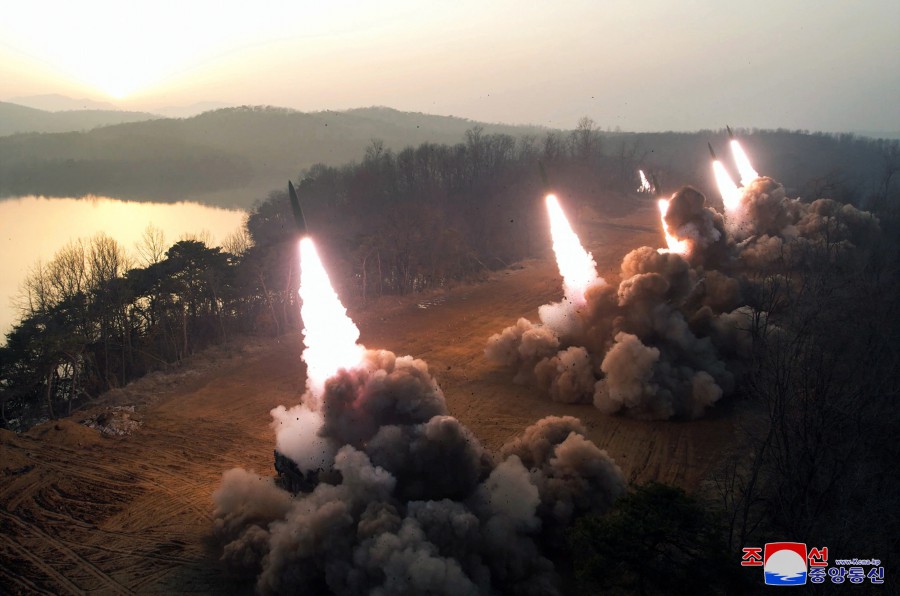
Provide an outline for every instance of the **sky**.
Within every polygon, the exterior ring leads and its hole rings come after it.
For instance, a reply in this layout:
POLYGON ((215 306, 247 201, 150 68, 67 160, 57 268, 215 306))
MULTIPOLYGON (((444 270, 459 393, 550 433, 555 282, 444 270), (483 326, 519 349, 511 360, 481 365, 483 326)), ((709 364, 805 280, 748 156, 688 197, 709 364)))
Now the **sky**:
POLYGON ((725 126, 873 132, 900 132, 900 1, 762 0, 735 2, 728 0, 454 1, 263 1, 58 1, 30 0, 6 3, 0 23, 0 99, 52 93, 110 102, 123 109, 144 110, 206 101, 275 105, 310 111, 384 105, 403 110, 464 117, 489 122, 522 123, 573 129, 580 117, 590 116, 600 127, 635 131, 719 129, 725 126))

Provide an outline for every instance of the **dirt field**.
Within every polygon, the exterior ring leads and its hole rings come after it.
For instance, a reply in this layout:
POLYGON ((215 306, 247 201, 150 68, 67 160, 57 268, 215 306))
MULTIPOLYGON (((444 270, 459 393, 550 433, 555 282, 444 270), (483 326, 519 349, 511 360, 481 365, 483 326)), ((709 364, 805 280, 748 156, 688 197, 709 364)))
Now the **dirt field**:
MULTIPOLYGON (((274 475, 269 410, 278 404, 296 404, 305 382, 298 365, 302 348, 299 333, 277 341, 252 341, 213 350, 194 359, 190 366, 164 376, 158 373, 104 397, 97 407, 66 420, 47 423, 20 436, 0 430, 0 593, 232 593, 253 589, 226 576, 210 537, 212 507, 211 496, 225 470, 239 466, 274 475), (123 437, 107 437, 77 422, 112 405, 133 406, 141 427, 123 437)), ((353 315, 362 330, 362 343, 425 359, 443 388, 451 413, 472 429, 487 447, 494 449, 541 417, 552 414, 580 416, 590 430, 590 438, 614 457, 630 481, 658 480, 696 489, 732 435, 732 407, 720 404, 707 419, 693 422, 645 422, 601 415, 593 406, 568 406, 550 402, 530 388, 511 383, 512 373, 488 363, 482 355, 486 339, 523 315, 535 319, 538 305, 561 297, 559 278, 552 260, 533 260, 518 268, 493 274, 489 280, 423 299, 400 301, 353 315)), ((622 218, 588 216, 577 226, 607 280, 614 281, 622 255, 640 245, 660 246, 657 209, 650 205, 622 218)))

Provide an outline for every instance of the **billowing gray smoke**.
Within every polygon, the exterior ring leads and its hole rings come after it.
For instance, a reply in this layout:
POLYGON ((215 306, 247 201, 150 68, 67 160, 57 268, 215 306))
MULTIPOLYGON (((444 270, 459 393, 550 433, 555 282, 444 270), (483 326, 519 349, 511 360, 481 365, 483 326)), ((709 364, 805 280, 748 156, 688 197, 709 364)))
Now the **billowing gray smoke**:
POLYGON ((736 213, 729 220, 728 228, 735 244, 735 253, 746 268, 757 270, 770 268, 784 262, 802 258, 802 253, 824 245, 845 254, 870 241, 880 232, 877 218, 868 212, 824 198, 807 203, 787 198, 783 187, 770 178, 762 177, 750 183, 745 190, 742 202, 736 213))
POLYGON ((301 472, 316 474, 317 481, 307 494, 291 495, 270 479, 239 469, 228 471, 215 495, 215 532, 224 545, 223 558, 234 572, 254 575, 261 593, 414 594, 551 594, 559 592, 559 582, 548 554, 563 544, 562 533, 578 515, 604 513, 626 488, 621 471, 605 452, 585 438, 585 428, 574 418, 547 418, 536 423, 495 456, 483 449, 476 437, 447 412, 444 397, 423 361, 370 349, 359 368, 343 370, 327 381, 317 412, 301 406, 273 410, 278 449, 291 458, 301 472))
POLYGON ((552 400, 567 403, 591 403, 606 413, 623 412, 642 419, 697 418, 722 397, 733 391, 751 350, 753 325, 766 317, 745 297, 754 293, 756 273, 776 273, 789 260, 796 262, 805 252, 828 244, 838 259, 879 232, 878 219, 866 212, 822 198, 810 204, 787 198, 781 185, 763 176, 745 188, 741 207, 726 218, 707 205, 704 195, 690 187, 682 188, 672 196, 664 220, 670 234, 689 243, 685 256, 642 246, 623 257, 619 286, 601 283, 587 289, 585 306, 578 308, 564 302, 541 307, 539 324, 523 318, 489 339, 485 353, 490 360, 516 369, 515 382, 537 384, 552 400))

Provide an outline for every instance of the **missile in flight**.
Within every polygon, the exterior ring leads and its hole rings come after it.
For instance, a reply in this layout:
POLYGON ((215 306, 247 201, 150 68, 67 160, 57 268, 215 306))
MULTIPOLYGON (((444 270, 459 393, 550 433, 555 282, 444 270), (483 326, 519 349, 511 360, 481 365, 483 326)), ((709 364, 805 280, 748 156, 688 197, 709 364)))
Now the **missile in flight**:
POLYGON ((295 222, 300 233, 305 236, 309 234, 308 230, 299 200, 295 190, 291 181, 289 181, 289 197, 295 222))
POLYGON ((711 145, 712 144, 708 142, 708 146, 711 157, 714 161, 718 161, 718 159, 711 145))

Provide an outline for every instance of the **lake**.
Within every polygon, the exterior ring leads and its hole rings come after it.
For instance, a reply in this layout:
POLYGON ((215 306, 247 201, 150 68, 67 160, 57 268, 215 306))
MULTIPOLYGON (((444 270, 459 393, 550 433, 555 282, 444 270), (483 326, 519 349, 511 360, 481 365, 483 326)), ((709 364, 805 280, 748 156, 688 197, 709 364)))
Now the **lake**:
POLYGON ((104 232, 122 244, 130 257, 137 261, 135 246, 150 223, 164 231, 167 248, 186 235, 208 234, 216 246, 242 225, 247 214, 244 210, 218 208, 194 203, 156 203, 125 201, 107 197, 67 198, 25 197, 0 200, 0 245, 3 257, 0 261, 0 344, 5 343, 5 335, 19 319, 19 314, 12 304, 30 267, 39 260, 46 262, 53 258, 54 254, 71 240, 88 239, 99 232, 104 232))

